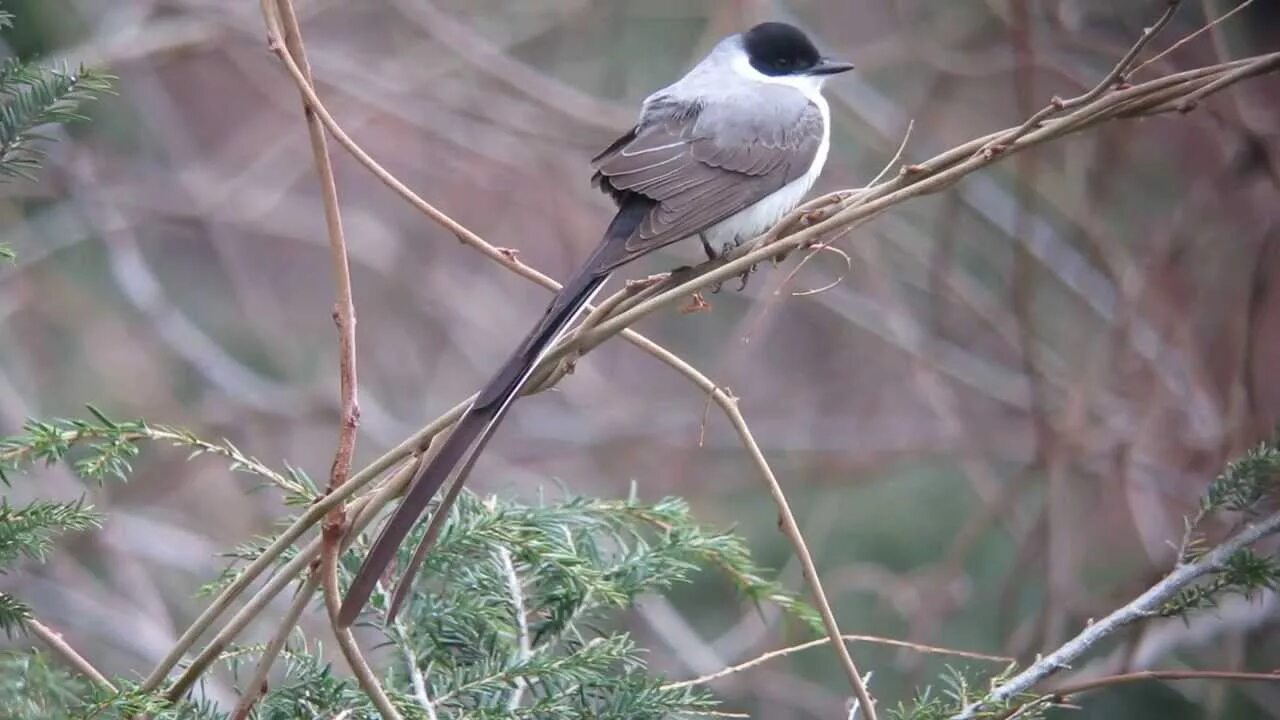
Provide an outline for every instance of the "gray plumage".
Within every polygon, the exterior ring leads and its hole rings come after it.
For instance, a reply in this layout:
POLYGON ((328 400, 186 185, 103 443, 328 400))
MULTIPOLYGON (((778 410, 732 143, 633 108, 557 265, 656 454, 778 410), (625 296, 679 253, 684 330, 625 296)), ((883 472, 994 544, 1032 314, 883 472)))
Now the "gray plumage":
POLYGON ((595 184, 616 195, 630 191, 657 202, 636 231, 618 250, 617 257, 604 259, 612 268, 641 254, 701 232, 714 245, 742 240, 768 229, 807 192, 825 160, 828 133, 825 103, 817 93, 807 93, 793 84, 762 81, 738 72, 743 55, 741 35, 728 37, 681 80, 650 95, 645 101, 636 127, 593 159, 595 184), (783 189, 790 190, 774 210, 721 227, 716 226, 783 189), (803 187, 787 188, 794 182, 803 187))

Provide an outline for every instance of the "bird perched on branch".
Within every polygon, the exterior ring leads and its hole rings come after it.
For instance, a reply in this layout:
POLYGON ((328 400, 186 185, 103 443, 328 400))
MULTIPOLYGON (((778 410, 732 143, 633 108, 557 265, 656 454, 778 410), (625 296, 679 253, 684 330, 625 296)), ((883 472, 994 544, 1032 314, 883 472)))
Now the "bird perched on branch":
MULTIPOLYGON (((820 91, 825 79, 852 69, 853 65, 821 55, 807 35, 790 25, 770 21, 725 38, 679 81, 647 97, 634 127, 593 159, 593 183, 611 196, 619 208, 595 250, 563 286, 537 324, 477 396, 430 461, 420 465, 401 504, 378 536, 344 599, 338 619, 343 626, 352 624, 401 544, 442 486, 454 484, 435 512, 443 518, 472 465, 547 350, 554 344, 617 268, 648 253, 682 239, 698 237, 708 256, 765 232, 801 202, 823 168, 829 150, 830 112, 820 91)), ((387 613, 393 619, 433 538, 428 532, 400 579, 387 613)))

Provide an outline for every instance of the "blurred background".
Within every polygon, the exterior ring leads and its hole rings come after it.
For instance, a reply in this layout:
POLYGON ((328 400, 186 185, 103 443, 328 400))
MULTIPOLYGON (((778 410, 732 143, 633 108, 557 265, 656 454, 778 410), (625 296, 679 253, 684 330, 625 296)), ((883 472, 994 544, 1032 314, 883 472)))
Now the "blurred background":
MULTIPOLYGON (((902 205, 839 242, 853 263, 824 252, 780 288, 796 260, 758 272, 744 292, 709 295, 709 313, 658 312, 637 327, 732 390, 790 495, 845 630, 1031 659, 1154 582, 1171 565, 1186 515, 1224 460, 1272 433, 1280 409, 1280 80, 1270 76, 1227 90, 1191 114, 1112 124, 1010 159, 939 194, 902 205)), ((207 437, 224 437, 268 463, 326 476, 337 428, 336 340, 323 214, 297 93, 266 47, 258 3, 211 0, 6 0, 19 23, 2 37, 12 54, 100 64, 119 77, 118 92, 53 148, 40 184, 7 183, 0 192, 0 239, 18 252, 17 264, 0 266, 0 435, 16 433, 25 417, 82 416, 88 402, 112 416, 184 425, 207 437)), ((674 1, 304 0, 297 3, 320 94, 347 132, 417 192, 486 239, 559 278, 590 250, 611 213, 608 200, 589 186, 588 158, 629 127, 643 97, 679 76, 720 37, 767 18, 797 23, 860 70, 828 84, 835 132, 821 191, 861 186, 878 173, 915 123, 902 159, 916 162, 970 138, 1017 123, 1055 95, 1078 95, 1102 77, 1166 3, 1089 0, 812 0, 674 1)), ((615 340, 590 355, 558 389, 520 402, 472 476, 477 492, 624 495, 633 482, 642 498, 684 495, 708 525, 736 528, 792 588, 804 587, 765 490, 729 427, 686 380, 626 343, 615 340)), ((534 321, 548 294, 461 246, 332 146, 355 283, 362 412, 357 461, 371 459, 470 393, 534 321)), ((205 603, 193 595, 225 562, 218 554, 269 530, 283 513, 278 497, 212 459, 186 464, 184 452, 157 447, 145 453, 130 484, 87 489, 108 525, 65 543, 48 565, 1 578, 110 675, 146 672, 205 603)), ((627 620, 659 674, 691 678, 797 640, 773 608, 744 607, 716 578, 642 604, 627 620)), ((1190 621, 1150 622, 1071 671, 1085 677, 1148 667, 1270 670, 1280 665, 1276 596, 1234 599, 1190 621)), ((812 650, 716 684, 727 708, 769 719, 839 717, 847 688, 828 650, 812 650)), ((1280 686, 1149 683, 1100 693, 1082 701, 1088 718, 1280 718, 1280 686)), ((1264 0, 1142 71, 1136 80, 1280 46, 1279 6, 1264 0)), ((858 644, 854 652, 882 703, 894 703, 956 661, 858 644)), ((1160 49, 1240 3, 1229 0, 1189 0, 1153 48, 1160 49)), ((64 467, 48 467, 12 492, 72 498, 86 490, 64 467)), ((700 249, 676 246, 626 271, 633 278, 699 259, 700 249)), ((214 698, 233 698, 230 680, 205 688, 214 698)))

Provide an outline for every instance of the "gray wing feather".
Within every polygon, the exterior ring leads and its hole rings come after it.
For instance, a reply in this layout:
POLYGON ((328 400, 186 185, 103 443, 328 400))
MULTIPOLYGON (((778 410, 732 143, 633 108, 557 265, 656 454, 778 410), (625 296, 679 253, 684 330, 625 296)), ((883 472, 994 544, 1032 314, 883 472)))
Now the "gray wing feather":
POLYGON ((821 112, 798 91, 782 86, 756 86, 748 93, 716 97, 714 102, 696 103, 682 102, 658 95, 647 101, 640 124, 594 159, 596 185, 616 196, 630 191, 657 202, 642 223, 608 264, 615 267, 635 256, 692 235, 727 218, 802 176, 812 163, 823 137, 821 112))

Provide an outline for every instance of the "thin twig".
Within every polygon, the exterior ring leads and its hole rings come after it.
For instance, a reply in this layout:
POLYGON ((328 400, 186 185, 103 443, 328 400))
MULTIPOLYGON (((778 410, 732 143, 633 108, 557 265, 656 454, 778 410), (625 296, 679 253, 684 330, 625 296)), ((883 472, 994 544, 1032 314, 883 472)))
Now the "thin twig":
POLYGON ((842 635, 833 611, 828 600, 814 562, 782 488, 758 445, 738 407, 737 400, 722 392, 716 392, 716 401, 728 417, 764 479, 778 509, 781 528, 785 536, 789 539, 802 567, 803 575, 839 659, 856 698, 861 705, 868 720, 877 720, 875 705, 847 646, 841 639, 842 635))
POLYGON ((1242 3, 1177 41, 1169 47, 1147 60, 1139 64, 1127 73, 1127 77, 1131 77, 1141 71, 1146 67, 1164 58, 1185 44, 1193 40, 1239 12, 1250 6, 1255 0, 1246 0, 1242 3))
POLYGON ((1280 531, 1280 511, 1250 525, 1193 562, 1179 565, 1164 578, 1132 601, 1090 625, 1073 638, 1017 675, 993 689, 980 701, 969 705, 952 720, 968 720, 976 717, 977 713, 993 705, 999 705, 1028 690, 1038 683, 1070 665, 1087 650, 1129 624, 1152 617, 1162 605, 1183 589, 1209 573, 1222 569, 1235 553, 1253 544, 1262 538, 1280 531))
POLYGON ((340 648, 361 688, 370 698, 385 720, 402 720, 402 716, 391 702, 373 670, 362 653, 350 629, 339 625, 338 620, 341 599, 338 589, 337 564, 341 549, 340 544, 341 537, 336 534, 334 542, 327 540, 321 543, 322 584, 324 588, 324 598, 331 625, 340 648))
POLYGON ((435 705, 431 700, 423 672, 418 666, 405 626, 401 620, 397 619, 393 625, 404 659, 414 697, 427 716, 429 720, 437 720, 435 705))
MULTIPOLYGON (((876 176, 862 187, 858 192, 866 192, 879 182, 900 160, 905 151, 913 131, 914 125, 914 119, 910 119, 899 146, 891 158, 883 166, 876 176)), ((786 286, 813 257, 841 238, 844 233, 837 233, 825 241, 814 245, 810 252, 787 274, 775 290, 774 295, 778 296, 786 286)), ((792 296, 805 296, 821 290, 793 292, 792 296)), ((834 286, 839 280, 827 287, 834 286)), ((849 261, 847 254, 844 258, 849 261)))
POLYGON ((34 618, 29 618, 24 621, 24 627, 43 642, 72 668, 96 684, 113 693, 117 691, 116 687, 86 659, 67 643, 60 634, 34 618))
POLYGON ((1086 93, 1069 99, 1053 98, 1049 104, 1031 116, 1022 124, 1013 130, 1003 134, 984 146, 979 152, 989 154, 1017 140, 1041 125, 1043 121, 1052 116, 1078 108, 1091 102, 1116 85, 1124 82, 1129 68, 1143 48, 1167 25, 1183 0, 1167 0, 1167 8, 1152 26, 1145 28, 1138 39, 1107 75, 1086 93))
MULTIPOLYGON (((849 705, 849 711, 847 716, 847 720, 857 720, 859 714, 862 707, 861 701, 854 699, 849 705)), ((869 671, 862 679, 864 686, 869 686, 872 676, 872 672, 869 671)))
MULTIPOLYGON (((665 684, 663 689, 703 685, 752 668, 773 660, 829 643, 831 638, 824 637, 795 645, 769 651, 743 662, 700 677, 665 684)), ((924 653, 945 655, 1001 663, 1007 663, 1014 661, 1012 657, 979 653, 867 635, 845 634, 841 637, 848 642, 864 642, 897 647, 914 650, 924 653)))
POLYGON ((1061 706, 1071 696, 1110 686, 1155 680, 1166 681, 1174 681, 1202 679, 1224 682, 1263 682, 1280 683, 1280 672, 1262 673, 1223 671, 1173 670, 1149 670, 1113 675, 1066 686, 1017 706, 1000 716, 995 720, 1013 720, 1035 708, 1047 705, 1061 706))
MULTIPOLYGON (((518 651, 518 662, 522 664, 527 662, 532 654, 529 629, 526 614, 524 595, 520 579, 509 550, 504 546, 498 546, 497 552, 506 577, 510 597, 517 631, 518 651)), ((516 679, 516 687, 508 701, 507 706, 508 711, 513 711, 519 707, 527 684, 523 676, 516 679)))
POLYGON ((1280 670, 1267 673, 1259 673, 1224 671, 1186 670, 1146 670, 1108 676, 1061 687, 1053 690, 1053 696, 1060 698, 1082 693, 1105 687, 1135 682, 1154 680, 1179 680, 1202 679, 1251 682, 1258 681, 1280 683, 1280 670))
POLYGON ((756 442, 735 398, 725 392, 682 359, 661 348, 656 347, 650 350, 668 355, 665 359, 671 365, 684 367, 686 376, 701 386, 703 391, 709 394, 726 415, 767 485, 778 512, 780 528, 789 541, 802 566, 804 578, 838 658, 857 699, 863 704, 868 720, 876 720, 875 706, 862 681, 862 677, 845 643, 840 641, 842 635, 810 553, 783 491, 773 471, 756 442))
MULTIPOLYGON (((348 256, 333 170, 324 127, 303 95, 303 109, 316 170, 319 179, 330 252, 330 262, 336 294, 334 317, 339 337, 340 424, 336 451, 331 468, 328 491, 333 492, 344 484, 349 475, 354 449, 359 416, 355 343, 355 316, 348 256)), ((277 20, 282 27, 284 47, 277 52, 286 52, 310 87, 312 83, 311 73, 292 0, 276 0, 277 20)), ((341 524, 341 506, 333 508, 327 522, 341 524)))
POLYGON ((275 634, 263 650, 250 681, 244 686, 242 695, 230 716, 231 720, 246 720, 257 701, 266 694, 268 677, 271 667, 284 646, 306 607, 312 599, 321 581, 318 573, 313 572, 303 584, 290 607, 280 622, 275 634))

